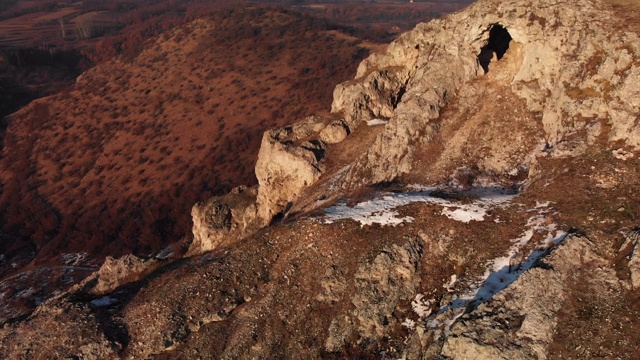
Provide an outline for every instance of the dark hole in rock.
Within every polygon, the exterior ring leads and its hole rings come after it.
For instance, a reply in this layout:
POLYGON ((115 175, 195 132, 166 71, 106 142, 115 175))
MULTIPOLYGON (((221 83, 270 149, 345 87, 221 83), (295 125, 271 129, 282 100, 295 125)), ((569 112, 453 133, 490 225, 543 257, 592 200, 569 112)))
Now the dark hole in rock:
POLYGON ((488 43, 482 48, 478 57, 478 62, 487 74, 489 70, 489 65, 495 53, 496 58, 500 60, 509 48, 509 44, 512 39, 512 37, 504 27, 500 25, 493 25, 490 31, 488 43))

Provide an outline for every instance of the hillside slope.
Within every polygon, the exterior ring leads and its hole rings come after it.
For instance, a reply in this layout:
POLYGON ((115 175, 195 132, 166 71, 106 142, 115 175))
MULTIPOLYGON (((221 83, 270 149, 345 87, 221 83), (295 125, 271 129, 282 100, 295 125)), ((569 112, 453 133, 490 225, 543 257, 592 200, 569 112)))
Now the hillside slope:
MULTIPOLYGON (((193 22, 151 41, 143 52, 133 59, 116 58, 82 74, 70 90, 54 96, 39 99, 10 117, 0 161, 0 179, 2 184, 0 224, 4 239, 0 245, 0 279, 45 266, 66 266, 93 267, 107 255, 118 256, 130 253, 145 256, 188 237, 191 225, 189 210, 196 201, 224 192, 239 184, 256 182, 253 169, 262 134, 266 129, 291 123, 300 115, 328 111, 333 85, 351 76, 359 60, 368 54, 367 45, 328 26, 326 22, 278 11, 249 9, 221 13, 193 22)), ((88 271, 68 269, 68 274, 54 277, 54 290, 86 277, 88 271)), ((6 285, 15 294, 42 280, 31 271, 29 284, 16 281, 6 285)), ((45 284, 35 285, 36 303, 49 296, 53 289, 45 284)))
POLYGON ((185 259, 143 261, 131 256, 109 261, 81 284, 41 305, 32 315, 0 329, 0 356, 17 357, 150 358, 345 358, 490 359, 639 358, 640 308, 638 301, 640 282, 640 158, 640 87, 640 37, 635 26, 611 26, 621 15, 638 22, 636 9, 598 0, 481 0, 459 13, 418 26, 389 45, 387 53, 371 55, 359 65, 356 78, 336 86, 331 115, 317 116, 264 133, 256 165, 257 187, 242 187, 194 206, 194 240, 185 259))

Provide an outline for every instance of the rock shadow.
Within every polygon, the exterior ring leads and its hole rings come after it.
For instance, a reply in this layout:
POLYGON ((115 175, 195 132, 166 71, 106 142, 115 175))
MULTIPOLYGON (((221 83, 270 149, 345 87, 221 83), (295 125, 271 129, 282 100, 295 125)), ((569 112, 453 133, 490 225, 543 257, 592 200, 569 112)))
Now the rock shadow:
POLYGON ((509 44, 512 38, 507 29, 500 25, 496 24, 491 27, 487 44, 483 47, 477 57, 480 65, 483 69, 485 73, 489 73, 489 66, 494 57, 498 60, 502 59, 509 47, 509 44))

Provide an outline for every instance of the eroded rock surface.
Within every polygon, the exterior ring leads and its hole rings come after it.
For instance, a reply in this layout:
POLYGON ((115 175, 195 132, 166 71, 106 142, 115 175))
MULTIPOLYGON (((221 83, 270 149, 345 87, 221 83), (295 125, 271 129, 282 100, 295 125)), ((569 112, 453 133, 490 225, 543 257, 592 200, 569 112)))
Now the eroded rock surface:
POLYGON ((194 255, 213 250, 225 240, 238 239, 257 229, 259 225, 256 206, 257 189, 240 186, 227 195, 212 198, 204 202, 198 203, 192 208, 193 228, 194 238, 186 255, 194 255))
POLYGON ((586 278, 593 270, 602 272, 590 280, 593 284, 593 291, 601 292, 603 286, 620 286, 613 270, 602 271, 608 265, 606 260, 599 256, 592 250, 593 246, 586 237, 571 235, 564 242, 552 255, 542 261, 539 266, 527 272, 507 289, 497 295, 489 302, 481 305, 476 309, 458 318, 442 348, 442 354, 454 359, 546 359, 549 346, 553 340, 559 311, 568 296, 569 282, 567 278, 575 276, 577 271, 581 271, 578 276, 586 278))
POLYGON ((268 224, 276 216, 285 214, 302 190, 316 182, 322 173, 322 161, 326 146, 322 141, 315 139, 303 140, 313 134, 317 134, 324 127, 323 123, 317 121, 312 117, 294 126, 272 130, 264 134, 255 170, 259 185, 257 199, 259 217, 264 225, 268 224))
POLYGON ((355 79, 338 85, 335 90, 332 112, 343 119, 329 123, 318 117, 309 117, 294 126, 268 131, 264 136, 256 169, 259 185, 257 199, 259 223, 264 226, 285 215, 306 189, 313 186, 325 175, 328 152, 367 120, 389 121, 374 143, 365 150, 354 153, 348 173, 338 179, 338 188, 350 190, 364 186, 393 181, 417 171, 437 174, 434 178, 442 179, 442 172, 452 172, 452 163, 478 168, 478 173, 496 177, 518 179, 526 175, 541 148, 556 157, 578 156, 598 141, 612 142, 619 141, 635 149, 640 149, 640 105, 634 99, 638 98, 640 69, 636 57, 640 52, 638 33, 610 27, 616 15, 608 5, 599 1, 567 1, 545 0, 534 4, 523 0, 483 0, 456 14, 419 25, 390 44, 386 53, 372 55, 360 64, 355 79), (424 156, 435 158, 431 163, 423 161, 424 156))
POLYGON ((67 299, 53 298, 38 308, 31 318, 13 329, 0 329, 0 357, 4 359, 33 358, 50 358, 54 359, 77 358, 96 360, 117 358, 117 352, 121 349, 106 338, 100 328, 100 323, 87 306, 73 303, 67 299))
POLYGON ((430 123, 439 118, 443 108, 467 82, 485 74, 477 58, 490 39, 491 30, 497 26, 506 30, 512 39, 505 56, 509 65, 501 65, 496 56, 488 66, 489 74, 511 88, 513 93, 525 100, 526 106, 520 110, 541 114, 547 145, 561 147, 578 131, 592 138, 603 135, 610 141, 621 140, 638 150, 640 137, 639 106, 634 99, 638 98, 638 81, 639 69, 635 54, 640 53, 638 34, 621 30, 612 31, 609 24, 617 20, 602 2, 562 1, 552 0, 532 3, 514 0, 509 1, 480 1, 463 11, 443 19, 420 25, 391 44, 386 54, 373 55, 361 63, 356 80, 339 85, 334 95, 333 111, 343 113, 353 124, 376 116, 384 116, 392 119, 373 147, 358 159, 352 171, 354 183, 363 171, 371 175, 366 181, 372 183, 391 180, 411 170, 415 148, 412 144, 431 137, 430 123), (375 99, 382 96, 385 101, 375 101, 371 107, 363 99, 375 99), (612 127, 610 132, 602 134, 603 126, 612 127))
POLYGON ((635 290, 636 289, 640 288, 640 227, 636 227, 626 235, 625 241, 621 247, 621 251, 622 255, 627 257, 629 272, 630 270, 631 284, 635 290))
POLYGON ((0 356, 8 358, 70 357, 103 358, 366 358, 449 359, 639 358, 640 319, 637 235, 625 237, 637 224, 640 183, 637 88, 639 43, 637 34, 611 25, 619 13, 599 0, 481 0, 462 12, 423 25, 397 39, 384 54, 373 55, 362 63, 354 80, 337 86, 332 117, 310 117, 293 126, 271 130, 265 134, 256 169, 258 189, 238 188, 228 195, 194 206, 194 238, 189 258, 167 260, 111 259, 84 283, 42 304, 33 315, 6 324, 0 331, 0 356), (329 219, 326 206, 339 197, 346 198, 340 207, 345 215, 329 219), (488 297, 475 297, 490 279, 499 283, 488 297), (362 121, 374 119, 383 125, 368 132, 362 121), (304 196, 307 205, 290 214, 291 205, 304 196), (407 192, 418 193, 422 200, 410 201, 407 192), (359 136, 370 136, 370 142, 359 144, 359 136), (534 253, 536 261, 520 268, 534 253))
POLYGON ((389 324, 396 321, 391 314, 401 300, 407 301, 414 297, 419 280, 417 275, 418 269, 423 252, 423 244, 419 238, 414 238, 401 245, 393 245, 385 249, 370 263, 361 265, 354 277, 355 283, 355 293, 351 300, 354 308, 346 314, 337 316, 332 322, 329 328, 329 335, 326 341, 325 346, 327 351, 337 351, 344 347, 355 332, 361 341, 374 341, 385 336, 386 329, 392 328, 400 324, 389 324))
POLYGON ((160 265, 158 260, 153 259, 145 260, 132 255, 126 255, 120 258, 107 257, 98 271, 83 282, 88 283, 95 278, 95 285, 92 285, 90 293, 99 295, 111 292, 117 288, 131 282, 137 281, 154 270, 160 265))

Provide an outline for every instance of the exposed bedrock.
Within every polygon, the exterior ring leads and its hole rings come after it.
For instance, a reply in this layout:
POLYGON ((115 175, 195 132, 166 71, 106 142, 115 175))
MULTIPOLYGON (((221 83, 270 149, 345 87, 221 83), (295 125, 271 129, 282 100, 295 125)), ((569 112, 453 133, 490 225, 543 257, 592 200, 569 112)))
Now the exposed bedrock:
POLYGON ((303 190, 314 184, 324 175, 327 148, 344 140, 364 121, 379 119, 389 121, 370 147, 353 154, 349 170, 338 182, 340 188, 351 188, 392 181, 414 170, 418 162, 425 163, 415 154, 445 130, 450 133, 437 154, 430 150, 434 158, 465 166, 478 167, 481 172, 498 176, 527 175, 541 149, 555 157, 578 156, 597 141, 619 141, 635 149, 640 149, 640 75, 640 40, 636 34, 610 28, 615 16, 600 2, 544 0, 530 3, 519 0, 484 0, 448 17, 420 24, 394 41, 383 54, 373 54, 360 64, 355 78, 335 87, 332 111, 336 117, 330 120, 310 116, 294 126, 267 131, 264 135, 255 172, 259 183, 256 199, 257 223, 256 228, 263 227, 286 214, 303 190), (504 122, 489 120, 491 107, 500 103, 499 99, 487 100, 492 91, 497 96, 506 92, 513 98, 502 104, 504 114, 493 115, 504 122), (462 114, 456 122, 443 117, 443 111, 451 104, 468 112, 469 124, 465 124, 462 114), (506 121, 531 122, 506 132, 499 142, 501 127, 510 125, 506 121), (486 139, 477 137, 484 131, 486 139))

